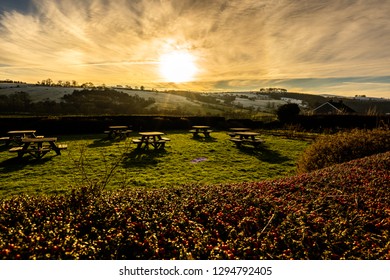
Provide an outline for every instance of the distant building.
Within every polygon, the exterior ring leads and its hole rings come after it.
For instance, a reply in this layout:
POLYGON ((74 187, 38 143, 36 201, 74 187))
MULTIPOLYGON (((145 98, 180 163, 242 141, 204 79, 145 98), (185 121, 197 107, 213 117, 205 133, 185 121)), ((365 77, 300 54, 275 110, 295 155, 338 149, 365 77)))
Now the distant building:
POLYGON ((319 106, 313 110, 313 114, 351 114, 356 113, 355 111, 346 105, 341 101, 336 102, 331 100, 319 106))

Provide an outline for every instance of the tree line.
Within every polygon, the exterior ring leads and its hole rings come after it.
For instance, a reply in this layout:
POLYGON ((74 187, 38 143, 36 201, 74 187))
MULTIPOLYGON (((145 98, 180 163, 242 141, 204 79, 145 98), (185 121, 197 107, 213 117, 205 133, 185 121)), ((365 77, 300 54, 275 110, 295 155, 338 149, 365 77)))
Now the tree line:
POLYGON ((107 114, 111 115, 126 114, 135 114, 144 113, 147 107, 155 103, 153 98, 144 99, 137 95, 131 96, 125 93, 107 88, 103 90, 93 89, 74 90, 72 94, 66 94, 62 97, 60 103, 49 99, 37 102, 33 102, 29 94, 23 91, 8 95, 0 95, 0 111, 4 114, 43 114, 41 115, 54 114, 67 115, 72 114, 95 115, 102 115, 107 114))

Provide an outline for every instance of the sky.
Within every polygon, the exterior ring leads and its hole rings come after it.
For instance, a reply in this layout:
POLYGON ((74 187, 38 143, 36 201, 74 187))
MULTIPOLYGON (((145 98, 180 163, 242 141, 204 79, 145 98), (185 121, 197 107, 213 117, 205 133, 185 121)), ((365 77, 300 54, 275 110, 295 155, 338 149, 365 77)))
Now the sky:
POLYGON ((291 91, 315 94, 332 94, 348 96, 361 95, 390 98, 390 0, 201 0, 0 0, 0 80, 9 79, 33 83, 50 78, 55 82, 62 81, 92 82, 96 85, 125 85, 158 89, 178 89, 198 91, 257 91, 261 88, 273 87, 284 88, 291 91))

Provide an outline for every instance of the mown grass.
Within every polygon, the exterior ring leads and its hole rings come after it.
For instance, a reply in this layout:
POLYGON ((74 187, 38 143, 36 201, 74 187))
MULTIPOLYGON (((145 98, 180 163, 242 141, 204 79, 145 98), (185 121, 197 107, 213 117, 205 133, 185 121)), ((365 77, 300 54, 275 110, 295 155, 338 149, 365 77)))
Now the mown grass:
POLYGON ((137 133, 133 133, 127 140, 114 142, 103 140, 105 135, 58 136, 59 142, 68 144, 68 149, 58 156, 53 153, 38 161, 25 156, 22 160, 18 160, 14 154, 9 153, 4 147, 0 153, 0 197, 6 197, 18 194, 54 194, 67 192, 73 187, 99 182, 106 185, 108 189, 119 189, 133 187, 141 187, 145 188, 179 186, 186 184, 205 184, 247 182, 278 178, 295 174, 296 170, 296 161, 309 142, 302 140, 292 140, 270 135, 263 135, 264 145, 257 150, 250 147, 241 149, 236 148, 225 131, 214 132, 209 140, 195 139, 186 131, 166 132, 171 140, 163 151, 151 151, 144 153, 139 153, 130 139, 137 137, 137 133))

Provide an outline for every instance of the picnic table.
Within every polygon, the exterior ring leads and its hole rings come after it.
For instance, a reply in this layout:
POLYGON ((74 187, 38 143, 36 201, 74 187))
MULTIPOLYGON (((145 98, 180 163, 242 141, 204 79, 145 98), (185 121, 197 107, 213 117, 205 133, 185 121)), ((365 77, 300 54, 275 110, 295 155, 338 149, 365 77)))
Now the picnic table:
POLYGON ((140 138, 132 140, 134 144, 137 144, 137 149, 143 149, 148 150, 150 145, 151 146, 155 149, 162 149, 164 148, 166 143, 170 141, 170 139, 162 136, 165 134, 162 132, 156 132, 150 131, 152 132, 139 132, 140 138))
POLYGON ((210 130, 210 126, 200 125, 196 125, 191 127, 193 128, 189 132, 193 134, 193 137, 198 137, 201 132, 205 137, 210 137, 210 132, 211 134, 212 130, 210 130))
POLYGON ((259 133, 255 132, 247 131, 243 131, 239 132, 236 132, 236 135, 230 139, 229 140, 235 143, 237 147, 241 147, 242 144, 250 144, 254 146, 254 147, 258 147, 263 141, 258 137, 259 133))
POLYGON ((129 130, 128 126, 117 125, 115 126, 110 126, 109 125, 108 130, 104 131, 105 134, 107 134, 109 139, 125 139, 132 131, 133 130, 129 130))
POLYGON ((27 138, 42 138, 43 136, 35 136, 36 130, 13 130, 7 132, 7 136, 3 137, 0 138, 1 141, 5 141, 5 145, 8 146, 11 144, 16 144, 14 145, 20 146, 22 143, 22 139, 27 138))
POLYGON ((38 159, 42 158, 44 155, 53 150, 55 151, 57 155, 61 155, 61 150, 68 148, 66 144, 62 144, 56 145, 57 137, 44 138, 46 137, 40 137, 38 138, 24 138, 21 140, 22 144, 21 146, 11 148, 8 152, 17 153, 19 158, 26 154, 29 154, 35 158, 38 159))
POLYGON ((242 127, 232 127, 234 128, 229 128, 229 130, 228 135, 232 137, 235 137, 238 131, 239 132, 249 131, 251 130, 250 128, 242 127))

